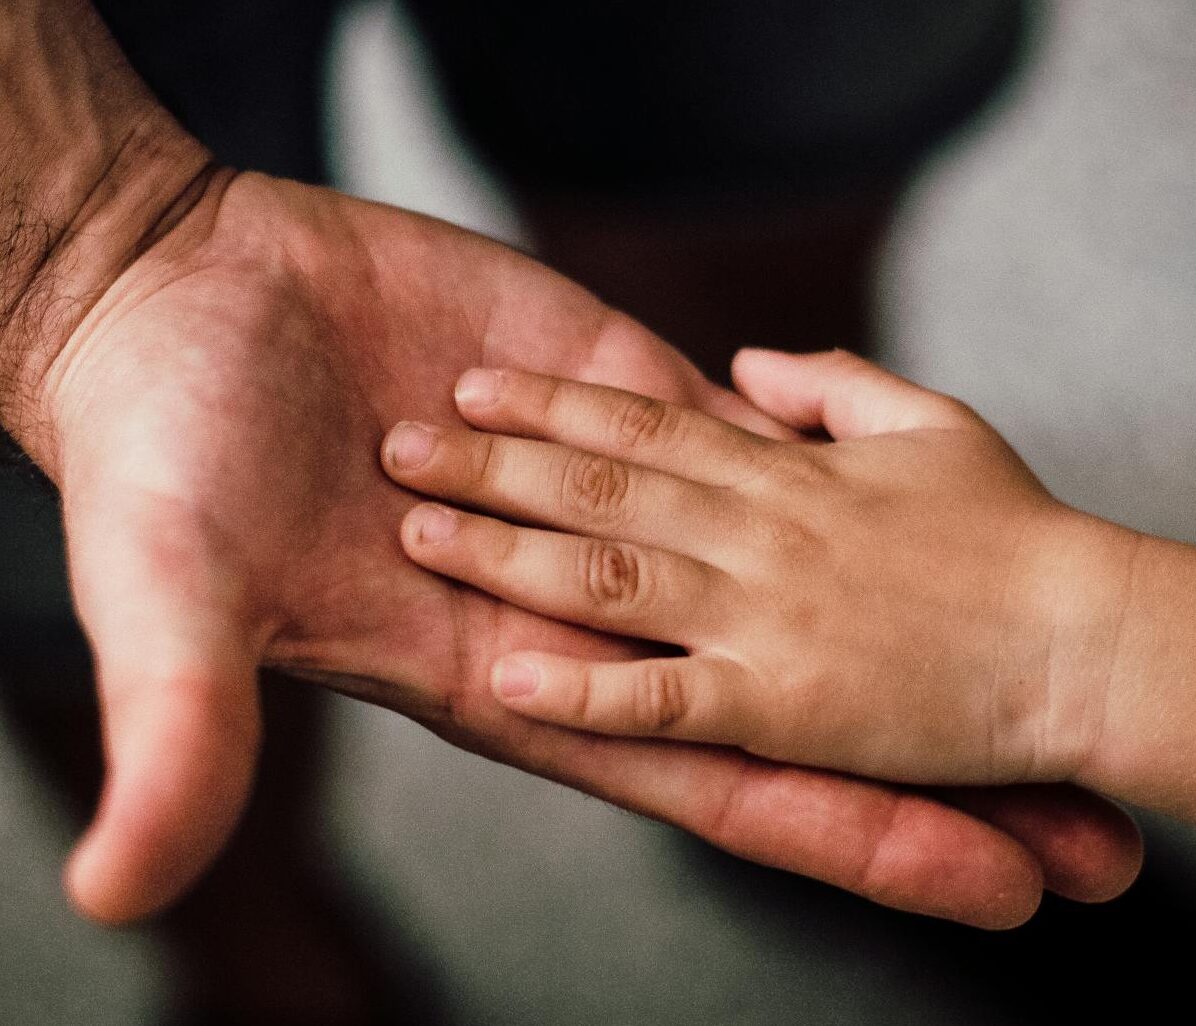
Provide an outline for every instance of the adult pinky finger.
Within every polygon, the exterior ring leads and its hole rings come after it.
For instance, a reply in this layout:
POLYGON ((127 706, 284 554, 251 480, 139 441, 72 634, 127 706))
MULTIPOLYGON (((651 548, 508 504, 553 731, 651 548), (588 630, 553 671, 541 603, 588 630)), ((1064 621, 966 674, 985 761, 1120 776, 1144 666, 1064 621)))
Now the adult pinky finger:
POLYGON ((492 667, 491 684, 497 700, 520 714, 561 725, 608 735, 678 739, 747 747, 758 732, 757 716, 749 699, 752 686, 751 674, 729 659, 713 656, 694 656, 611 663, 596 663, 539 653, 521 653, 504 656, 492 667))

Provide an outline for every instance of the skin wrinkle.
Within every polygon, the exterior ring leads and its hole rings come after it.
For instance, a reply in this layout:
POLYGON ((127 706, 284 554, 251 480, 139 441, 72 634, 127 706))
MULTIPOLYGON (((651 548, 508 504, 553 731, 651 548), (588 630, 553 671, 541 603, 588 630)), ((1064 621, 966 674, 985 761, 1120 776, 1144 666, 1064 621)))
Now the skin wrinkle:
MULTIPOLYGON (((3 238, 0 280, 7 285, 16 274, 25 279, 36 278, 47 262, 47 254, 51 253, 58 243, 53 226, 44 218, 33 218, 18 186, 12 186, 0 206, 13 219, 3 238), (24 254, 34 253, 32 260, 24 254)), ((27 302, 28 282, 23 286, 18 286, 0 310, 0 333, 8 329, 22 303, 27 302)), ((11 173, 6 165, 2 177, 9 178, 11 173)))
POLYGON ((612 412, 612 423, 609 430, 616 449, 634 458, 638 449, 646 443, 665 445, 679 442, 676 436, 681 422, 679 418, 670 415, 670 407, 656 400, 646 397, 636 397, 612 412))
MULTIPOLYGON (((218 175, 229 170, 210 158, 179 191, 175 200, 160 213, 145 229, 124 256, 129 264, 153 248, 155 244, 174 230, 202 201, 205 194, 218 175)), ((221 197, 238 173, 232 172, 219 188, 221 197)), ((213 224, 219 216, 220 204, 218 200, 213 217, 213 224)))
POLYGON ((632 692, 636 699, 636 716, 647 729, 666 733, 682 719, 686 711, 683 687, 674 667, 661 663, 645 665, 639 688, 632 692))
POLYGON ((7 286, 16 273, 23 280, 0 312, 0 415, 16 435, 23 436, 36 429, 36 390, 22 380, 21 365, 37 350, 39 334, 35 327, 44 323, 54 302, 53 290, 49 288, 53 277, 45 266, 45 257, 39 254, 55 245, 52 227, 44 221, 29 222, 29 214, 20 200, 10 200, 2 205, 6 212, 15 219, 9 228, 4 243, 4 272, 0 279, 7 286), (32 262, 34 268, 33 282, 29 281, 26 266, 32 262), (32 261, 27 254, 32 251, 32 261))
MULTIPOLYGON (((28 281, 24 291, 32 291, 42 271, 50 265, 58 255, 63 245, 78 233, 76 226, 86 215, 92 200, 101 189, 126 150, 138 133, 139 126, 136 121, 118 141, 112 156, 99 170, 96 176, 80 198, 76 207, 61 227, 55 227, 47 215, 39 219, 39 224, 44 224, 46 231, 46 242, 39 257, 28 270, 26 277, 28 281)), ((0 330, 7 326, 7 317, 0 316, 0 330)))
POLYGON ((516 559, 521 547, 525 543, 521 535, 517 531, 510 530, 501 532, 503 539, 503 550, 497 554, 497 565, 508 565, 516 559))
MULTIPOLYGON (((780 446, 766 445, 761 447, 744 447, 742 456, 734 459, 737 471, 743 463, 742 474, 734 478, 717 482, 710 486, 724 493, 729 492, 737 496, 742 492, 750 492, 754 489, 764 492, 779 475, 783 475, 790 466, 795 474, 804 470, 797 465, 799 461, 780 446)), ((803 452, 800 459, 813 458, 813 454, 803 452)))
POLYGON ((888 800, 888 812, 883 822, 877 824, 870 837, 866 851, 862 853, 857 867, 850 876, 850 886, 861 894, 883 899, 886 889, 879 884, 875 876, 880 865, 880 858, 888 841, 894 836, 904 801, 908 801, 908 796, 902 793, 895 793, 888 800))
POLYGON ((623 465, 605 456, 576 452, 568 456, 562 468, 560 487, 561 506, 605 523, 620 523, 625 517, 625 504, 628 488, 628 475, 623 465))
MULTIPOLYGON (((468 734, 468 718, 462 712, 462 706, 468 694, 468 681, 475 678, 484 666, 488 666, 491 661, 491 653, 471 661, 468 640, 473 629, 465 604, 459 601, 449 603, 452 620, 453 654, 453 666, 447 686, 442 689, 442 699, 448 727, 457 734, 468 734)), ((486 608, 487 616, 494 628, 488 636, 495 636, 498 632, 498 625, 494 622, 501 619, 506 607, 491 599, 486 608)), ((452 580, 452 590, 459 592, 468 586, 452 580)))
POLYGON ((1145 550, 1146 536, 1136 532, 1132 536, 1131 550, 1126 561, 1125 580, 1118 604, 1117 620, 1113 630, 1113 644, 1107 673, 1102 674, 1098 717, 1086 750, 1076 762, 1075 779, 1085 779, 1092 764, 1100 752, 1108 726, 1110 702, 1119 678, 1120 665, 1127 642, 1126 631, 1138 586, 1138 579, 1145 550))
POLYGON ((716 844, 733 851, 737 850, 737 840, 741 835, 741 830, 736 826, 736 822, 742 811, 744 797, 750 778, 758 773, 758 768, 745 756, 736 761, 736 777, 725 786, 712 811, 706 815, 705 820, 700 826, 701 831, 716 844))
MULTIPOLYGON (((1093 750, 1093 708, 1097 701, 1105 706, 1109 689, 1107 683, 1101 690, 1101 697, 1094 696, 1093 683, 1078 688, 1077 681, 1081 676, 1091 678, 1089 658, 1084 658, 1091 648, 1091 640, 1082 633, 1074 637, 1075 629, 1056 615, 1052 619, 1047 655, 1045 680, 1047 691, 1043 721, 1039 724, 1038 761, 1031 764, 1041 776, 1048 775, 1055 779, 1076 779, 1087 751, 1093 750), (1056 765, 1043 767, 1041 754, 1048 751, 1056 765)), ((1142 535, 1136 535, 1128 566, 1130 579, 1125 600, 1128 604, 1132 596, 1133 578, 1142 535)), ((1119 610, 1119 619, 1114 629, 1114 660, 1119 637, 1124 625, 1123 611, 1119 610)), ((1093 618, 1085 617, 1084 631, 1091 635, 1093 618)), ((1070 618, 1075 619, 1077 611, 1069 609, 1070 618)))
POLYGON ((639 559, 624 547, 598 539, 584 539, 578 548, 579 572, 585 593, 594 604, 609 615, 641 606, 639 559))
POLYGON ((578 721, 582 723, 592 722, 591 708, 594 689, 592 667, 588 665, 583 669, 576 710, 578 721))
POLYGON ((562 390, 565 379, 554 379, 550 384, 544 410, 544 423, 559 423, 562 415, 558 407, 562 402, 562 390))
MULTIPOLYGON (((186 285, 190 281, 202 280, 205 276, 203 271, 195 271, 181 275, 170 282, 160 283, 139 298, 139 302, 149 303, 164 291, 186 285)), ((220 394, 210 396, 204 395, 198 397, 196 412, 197 416, 221 416, 220 403, 220 394)), ((325 360, 320 362, 320 371, 334 384, 337 376, 335 367, 325 360)), ((292 512, 291 521, 287 526, 291 529, 299 527, 304 518, 303 510, 298 508, 292 512)), ((264 389, 269 387, 271 379, 268 378, 257 384, 264 389)), ((285 394, 280 385, 275 398, 285 400, 285 394)), ((310 304, 302 303, 305 317, 309 312, 308 308, 310 304)), ((287 332, 280 328, 276 334, 286 338, 287 332)), ((207 353, 201 342, 195 342, 200 351, 207 353)), ((292 316, 291 311, 283 311, 282 316, 288 318, 292 316)), ((95 342, 93 338, 90 348, 95 356, 95 342)), ((205 374, 202 368, 196 371, 201 377, 205 374)), ((86 411, 80 411, 77 415, 84 415, 86 411)), ((63 468, 68 474, 70 468, 63 468)), ((296 309, 301 304, 297 300, 296 309)))
POLYGON ((475 481, 479 484, 493 484, 498 478, 501 465, 501 453, 494 437, 489 435, 481 435, 478 440, 480 449, 472 450, 477 469, 473 471, 475 481))
MULTIPOLYGON (((997 723, 1000 692, 1002 688, 1001 683, 1001 664, 1005 648, 1014 647, 1010 645, 1007 631, 1002 636, 1003 645, 994 647, 991 681, 988 696, 988 729, 987 742, 988 764, 987 770, 990 778, 995 777, 998 763, 997 754, 997 723)), ((1018 560, 1016 554, 1022 551, 1029 528, 1029 523, 1024 522, 1013 547, 1015 556, 1009 560, 1001 591, 1000 609, 1006 608, 1013 589, 1014 574, 1018 560)))
MULTIPOLYGON (((96 280, 84 295, 71 296, 62 292, 62 284, 70 275, 60 275, 55 267, 64 260, 78 258, 66 250, 67 243, 81 237, 89 214, 94 219, 98 212, 88 210, 92 199, 108 183, 107 176, 127 157, 127 151, 140 136, 140 124, 128 130, 121 142, 121 148, 106 165, 103 175, 92 182, 65 227, 51 238, 52 229, 46 224, 48 245, 32 269, 8 318, 0 323, 0 335, 19 317, 23 335, 34 340, 47 336, 46 318, 50 309, 59 302, 66 301, 72 305, 70 318, 65 318, 52 334, 68 339, 86 319, 95 304, 132 263, 148 252, 186 218, 202 201, 219 168, 209 158, 156 213, 142 231, 119 256, 111 249, 108 256, 113 265, 106 277, 96 280), (32 326, 35 307, 43 311, 36 316, 36 331, 32 326)), ((40 370, 28 386, 36 396, 41 394, 45 381, 65 345, 40 370)))
MULTIPOLYGON (((353 352, 358 359, 346 361, 353 381, 355 397, 368 397, 371 390, 357 371, 360 355, 351 345, 351 339, 322 302, 310 301, 305 304, 304 314, 319 325, 319 332, 312 332, 326 338, 334 338, 342 344, 335 351, 353 352)), ((300 245, 284 236, 276 242, 281 245, 282 256, 279 263, 287 275, 295 274, 307 286, 303 291, 305 298, 322 297, 327 287, 326 268, 311 266, 312 261, 298 251, 300 245)), ((378 428, 377 440, 380 442, 391 420, 381 412, 375 410, 378 428)), ((380 287, 373 277, 373 269, 369 260, 364 260, 360 263, 368 268, 367 283, 376 294, 380 287)), ((354 242, 356 252, 360 253, 362 244, 354 226, 348 233, 354 242)), ((331 374, 336 375, 336 370, 330 360, 325 363, 331 374)))
POLYGON ((1047 636, 1045 662, 1045 695, 1039 711, 1034 738, 1026 757, 1025 768, 1017 778, 1034 780, 1049 779, 1047 767, 1048 759, 1046 753, 1056 746, 1049 741, 1055 718, 1054 711, 1059 701, 1059 688, 1057 667, 1065 658, 1061 627, 1056 618, 1052 623, 1047 636))
MULTIPOLYGON (((369 296, 369 300, 360 304, 360 309, 367 311, 384 309, 384 281, 386 274, 379 264, 381 258, 361 235, 359 225, 351 222, 346 229, 352 244, 353 253, 358 258, 352 263, 362 271, 353 283, 356 290, 369 296)), ((365 349, 366 361, 353 361, 352 367, 355 371, 360 365, 359 378, 355 383, 360 394, 366 396, 373 395, 365 378, 390 380, 401 386, 385 357, 388 350, 382 347, 365 349)), ((390 412, 375 408, 381 437, 390 426, 393 417, 390 412)), ((349 351, 350 340, 346 331, 338 328, 333 334, 345 351, 349 351)), ((365 327, 365 333, 386 331, 386 326, 376 326, 371 324, 365 327)), ((320 283, 315 271, 309 271, 308 276, 316 288, 320 283)))
MULTIPOLYGON (((87 345, 93 335, 86 322, 97 313, 99 306, 109 294, 110 289, 123 277, 126 267, 110 283, 95 289, 94 295, 85 301, 73 326, 56 353, 41 369, 34 380, 39 406, 47 411, 44 415, 48 425, 55 425, 67 413, 58 394, 71 392, 71 378, 76 376, 75 365, 82 354, 95 347, 87 345), (48 413, 51 408, 56 409, 56 417, 48 413)), ((220 211, 229 188, 238 175, 231 173, 221 182, 214 174, 207 179, 206 186, 186 212, 174 218, 170 231, 198 231, 198 237, 189 240, 189 253, 201 253, 220 222, 220 211), (206 225, 197 226, 189 222, 192 214, 199 210, 205 199, 215 203, 214 210, 206 225)), ((54 482, 60 482, 68 471, 65 465, 61 442, 55 429, 48 437, 47 452, 41 462, 43 470, 54 482)), ((156 295, 182 283, 194 275, 201 274, 204 268, 184 261, 181 273, 158 279, 152 288, 136 297, 137 304, 149 303, 156 295)), ((135 259, 148 257, 155 246, 169 237, 163 234, 144 252, 136 255, 135 259)), ((155 223, 161 225, 165 223, 160 216, 155 223)))

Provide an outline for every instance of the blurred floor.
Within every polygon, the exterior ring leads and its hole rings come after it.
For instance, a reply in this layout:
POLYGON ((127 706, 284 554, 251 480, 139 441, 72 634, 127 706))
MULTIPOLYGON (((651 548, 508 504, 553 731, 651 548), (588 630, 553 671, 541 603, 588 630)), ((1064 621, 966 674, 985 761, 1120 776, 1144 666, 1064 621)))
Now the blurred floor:
MULTIPOLYGON (((339 701, 325 804, 331 833, 357 890, 387 925, 379 943, 399 958, 402 944, 418 945, 451 1024, 725 1024, 1022 1023, 1057 1021, 1057 1009, 1083 1006, 1087 993, 1142 995, 1176 986, 1159 929, 1169 915, 1185 927, 1196 909, 1196 842, 1191 831, 1155 822, 1143 897, 1102 910, 1049 905, 1031 928, 995 938, 874 909, 813 884, 739 867, 661 828, 562 789, 457 752, 388 713, 339 701), (1097 960, 1085 969, 1068 964, 1069 945, 1097 960), (1056 991, 1034 994, 1058 971, 1056 991)), ((1196 541, 1196 88, 1196 8, 1187 0, 1089 0, 1060 5, 1028 75, 1001 109, 937 162, 906 205, 883 272, 885 330, 895 367, 967 399, 1002 429, 1062 499, 1141 528, 1196 541)), ((74 920, 58 893, 57 875, 68 839, 0 725, 0 1023, 150 1023, 167 984, 167 969, 138 934, 101 933, 74 920)), ((364 6, 344 23, 330 114, 339 176, 350 190, 422 209, 516 242, 519 228, 501 198, 438 127, 419 65, 388 9, 364 6)), ((0 609, 54 602, 22 578, 0 580, 0 609)), ((0 575, 21 564, 12 508, 0 512, 0 575)))

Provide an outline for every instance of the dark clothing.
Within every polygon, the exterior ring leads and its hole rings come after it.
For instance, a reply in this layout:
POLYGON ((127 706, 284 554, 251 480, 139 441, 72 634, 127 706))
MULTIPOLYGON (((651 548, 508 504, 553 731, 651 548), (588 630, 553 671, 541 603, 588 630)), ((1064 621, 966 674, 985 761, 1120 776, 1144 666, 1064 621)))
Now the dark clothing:
POLYGON ((757 191, 790 195, 898 177, 977 106, 1007 74, 1018 49, 1026 14, 1021 0, 664 0, 586 0, 489 3, 472 0, 409 0, 407 7, 421 24, 457 124, 498 172, 523 190, 635 195, 667 202, 757 191))
MULTIPOLYGON (((899 176, 985 100, 1009 71, 1022 40, 1027 4, 1022 0, 594 0, 500 2, 481 0, 409 0, 406 6, 420 27, 448 105, 462 131, 498 175, 523 192, 635 195, 665 201, 758 191, 792 194, 899 176)), ((322 177, 320 100, 326 40, 338 5, 330 0, 101 0, 98 5, 138 71, 188 127, 229 163, 311 180, 322 177)))

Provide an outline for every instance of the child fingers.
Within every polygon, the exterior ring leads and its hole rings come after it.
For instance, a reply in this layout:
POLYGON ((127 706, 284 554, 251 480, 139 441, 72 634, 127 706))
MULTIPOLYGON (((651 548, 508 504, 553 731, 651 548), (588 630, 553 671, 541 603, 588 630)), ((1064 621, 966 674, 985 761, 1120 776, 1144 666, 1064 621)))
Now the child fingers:
POLYGON ((569 727, 611 735, 664 738, 744 746, 758 733, 757 714, 745 699, 752 692, 748 672, 730 660, 713 656, 653 659, 618 663, 595 663, 546 654, 530 653, 504 656, 492 668, 491 683, 495 696, 504 704, 523 715, 569 727))
POLYGON ((732 536, 738 517, 731 496, 674 476, 623 463, 615 459, 540 441, 405 423, 392 430, 384 446, 386 471, 398 483, 441 499, 571 531, 672 548, 681 545, 694 554, 709 553, 720 541, 732 536))
POLYGON ((401 527, 405 552, 420 565, 469 584, 534 612, 606 631, 683 645, 710 637, 716 624, 726 619, 717 612, 724 606, 726 575, 708 564, 663 550, 624 543, 514 526, 491 518, 450 509, 434 504, 421 504, 408 513, 401 527))
POLYGON ((769 451, 775 442, 700 412, 618 389, 517 371, 474 368, 459 379, 455 395, 460 413, 475 426, 489 430, 555 441, 715 485, 735 484, 743 475, 743 467, 769 451))

